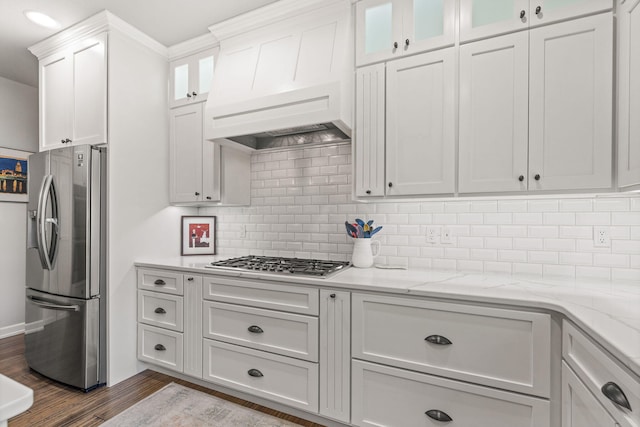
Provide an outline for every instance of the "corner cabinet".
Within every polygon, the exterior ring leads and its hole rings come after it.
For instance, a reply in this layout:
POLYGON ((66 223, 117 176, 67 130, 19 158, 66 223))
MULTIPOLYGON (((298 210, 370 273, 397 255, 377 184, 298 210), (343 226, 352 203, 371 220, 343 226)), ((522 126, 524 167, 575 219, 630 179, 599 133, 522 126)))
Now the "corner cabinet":
POLYGON ((170 109, 170 203, 175 204, 203 204, 212 203, 236 205, 248 205, 250 198, 250 154, 203 139, 203 116, 204 102, 170 109))
POLYGON ((619 187, 628 187, 634 185, 640 185, 640 120, 636 119, 640 116, 640 0, 620 0, 618 8, 618 45, 619 49, 618 66, 618 177, 619 187))
POLYGON ((356 4, 356 65, 360 66, 372 63, 453 45, 454 41, 455 7, 456 2, 445 0, 363 0, 356 4))
POLYGON ((455 52, 452 47, 392 61, 384 64, 362 68, 357 72, 355 174, 356 196, 402 196, 455 193, 455 52))
POLYGON ((172 108, 192 103, 205 102, 207 98, 212 83, 214 68, 215 49, 211 48, 170 62, 169 106, 172 108))
POLYGON ((107 33, 102 33, 84 39, 44 58, 39 60, 39 85, 40 125, 39 146, 41 151, 74 144, 99 144, 107 142, 107 33))

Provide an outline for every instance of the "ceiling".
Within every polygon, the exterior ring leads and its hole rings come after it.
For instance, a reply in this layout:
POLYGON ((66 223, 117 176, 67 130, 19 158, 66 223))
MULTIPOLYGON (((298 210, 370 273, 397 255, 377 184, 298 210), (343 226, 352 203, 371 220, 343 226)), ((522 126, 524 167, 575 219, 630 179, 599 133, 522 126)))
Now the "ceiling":
POLYGON ((23 10, 34 10, 45 13, 60 22, 62 28, 66 28, 102 10, 106 9, 167 47, 207 33, 208 26, 273 2, 278 0, 0 0, 0 76, 32 86, 38 87, 38 75, 37 60, 26 48, 59 31, 42 28, 28 20, 23 14, 23 10))

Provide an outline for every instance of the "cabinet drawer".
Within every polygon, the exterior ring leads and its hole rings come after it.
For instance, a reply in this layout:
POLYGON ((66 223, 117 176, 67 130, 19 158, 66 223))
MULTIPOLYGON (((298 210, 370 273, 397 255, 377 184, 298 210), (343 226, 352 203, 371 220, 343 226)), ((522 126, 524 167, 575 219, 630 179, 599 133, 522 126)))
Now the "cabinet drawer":
POLYGON ((353 357, 390 365, 545 397, 550 397, 550 317, 545 314, 418 300, 358 294, 353 294, 353 357))
POLYGON ((151 326, 138 324, 138 359, 144 361, 152 363, 177 371, 182 372, 183 368, 183 334, 151 326))
POLYGON ((449 427, 461 426, 488 427, 549 427, 550 423, 550 403, 545 400, 489 388, 360 361, 353 361, 352 404, 352 424, 359 426, 385 426, 392 427, 445 425, 449 427), (442 411, 451 418, 450 422, 437 421, 426 414, 430 411, 442 411))
POLYGON ((615 421, 565 362, 562 362, 562 426, 567 427, 612 427, 619 426, 615 421))
POLYGON ((172 294, 183 295, 183 275, 181 274, 162 270, 138 269, 138 288, 141 289, 150 290, 172 294))
POLYGON ((563 320, 563 358, 607 410, 624 427, 640 427, 640 392, 639 379, 619 366, 612 358, 595 344, 584 334, 568 321, 563 320), (602 389, 604 385, 613 382, 624 394, 630 405, 631 411, 614 403, 604 395, 602 389))
POLYGON ((225 343, 204 339, 203 348, 204 379, 219 384, 312 412, 318 412, 318 368, 317 364, 241 347, 225 343))
POLYGON ((183 332, 183 297, 160 293, 138 290, 138 321, 143 323, 168 329, 179 332, 183 332))
POLYGON ((205 301, 204 305, 205 327, 203 332, 205 337, 298 358, 318 362, 318 319, 314 317, 234 305, 205 301))
POLYGON ((238 279, 230 279, 222 277, 204 277, 204 299, 246 305, 262 308, 273 309, 303 314, 318 315, 319 307, 319 290, 295 286, 281 285, 259 281, 254 281, 238 279))

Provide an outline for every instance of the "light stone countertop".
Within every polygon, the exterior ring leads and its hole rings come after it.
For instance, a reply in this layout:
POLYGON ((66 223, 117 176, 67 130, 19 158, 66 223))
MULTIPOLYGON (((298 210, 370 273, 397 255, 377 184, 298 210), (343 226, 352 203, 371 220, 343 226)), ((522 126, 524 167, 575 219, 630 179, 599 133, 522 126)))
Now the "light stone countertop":
POLYGON ((399 270, 373 268, 363 269, 352 267, 329 278, 324 279, 285 275, 242 271, 233 271, 205 268, 211 261, 229 257, 198 256, 148 260, 139 260, 135 266, 147 268, 163 268, 199 274, 213 274, 231 277, 295 284, 302 284, 344 289, 383 292, 391 294, 409 295, 460 301, 506 305, 517 307, 550 310, 561 313, 581 328, 638 376, 640 376, 640 284, 597 280, 554 278, 536 278, 495 274, 465 273, 417 269, 399 270))

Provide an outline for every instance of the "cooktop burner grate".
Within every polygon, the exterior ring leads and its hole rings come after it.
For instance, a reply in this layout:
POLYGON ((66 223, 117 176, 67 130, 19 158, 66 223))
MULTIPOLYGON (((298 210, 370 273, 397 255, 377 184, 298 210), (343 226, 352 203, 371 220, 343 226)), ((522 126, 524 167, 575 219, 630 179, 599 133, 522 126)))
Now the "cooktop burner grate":
POLYGON ((325 278, 350 266, 350 262, 295 258, 256 256, 246 256, 217 261, 213 262, 205 267, 212 268, 218 268, 278 273, 325 278))

